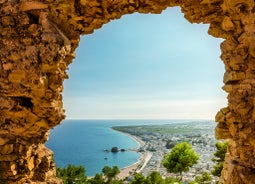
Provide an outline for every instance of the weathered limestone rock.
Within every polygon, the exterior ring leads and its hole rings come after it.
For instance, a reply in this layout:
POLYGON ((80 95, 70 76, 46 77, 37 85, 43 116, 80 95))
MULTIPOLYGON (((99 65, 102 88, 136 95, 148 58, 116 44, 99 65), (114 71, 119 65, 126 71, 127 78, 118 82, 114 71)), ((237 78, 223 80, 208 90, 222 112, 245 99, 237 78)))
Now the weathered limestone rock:
POLYGON ((64 111, 62 107, 62 99, 63 81, 67 76, 65 71, 75 56, 75 50, 78 45, 80 35, 89 34, 111 20, 119 18, 123 15, 135 12, 146 13, 159 13, 167 7, 180 6, 185 18, 192 23, 206 23, 211 24, 208 33, 213 36, 226 39, 221 45, 222 52, 221 57, 225 65, 226 71, 224 77, 225 86, 223 88, 228 94, 228 106, 219 111, 216 117, 218 124, 216 131, 216 137, 220 139, 230 139, 229 148, 220 183, 243 184, 255 183, 255 136, 255 54, 255 5, 254 0, 130 0, 16 0, 0 0, 0 142, 0 184, 47 183, 62 183, 55 176, 55 167, 52 157, 53 153, 43 146, 47 139, 49 130, 61 122, 64 117, 64 111))

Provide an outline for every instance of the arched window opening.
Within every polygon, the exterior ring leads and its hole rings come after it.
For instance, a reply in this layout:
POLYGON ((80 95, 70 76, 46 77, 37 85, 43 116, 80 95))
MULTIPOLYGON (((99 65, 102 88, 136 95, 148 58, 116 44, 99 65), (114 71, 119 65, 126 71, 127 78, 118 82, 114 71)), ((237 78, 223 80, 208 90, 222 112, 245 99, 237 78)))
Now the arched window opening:
MULTIPOLYGON (((90 140, 96 140, 103 144, 107 137, 111 137, 110 143, 116 139, 101 131, 100 127, 124 124, 122 120, 126 120, 125 124, 156 123, 148 120, 188 119, 197 119, 214 120, 215 115, 219 108, 226 105, 226 94, 221 90, 224 67, 219 57, 220 53, 219 45, 222 40, 213 38, 207 34, 208 25, 192 25, 185 20, 179 8, 169 8, 159 15, 147 15, 139 14, 127 15, 104 26, 93 34, 82 37, 77 53, 75 62, 71 64, 69 72, 70 78, 65 81, 64 104, 68 120, 98 120, 89 122, 77 121, 73 123, 64 122, 58 131, 54 131, 48 146, 56 153, 56 163, 64 166, 69 163, 82 164, 87 168, 88 175, 93 175, 98 172, 107 164, 117 163, 120 168, 130 164, 123 161, 128 159, 135 160, 139 157, 135 154, 118 156, 110 159, 102 152, 107 146, 99 148, 90 140), (72 133, 72 139, 62 139, 72 133), (69 150, 77 150, 66 155, 69 150), (97 138, 92 134, 101 134, 97 138), (78 135, 80 134, 91 138, 86 138, 78 135), (59 143, 52 146, 54 141, 59 143), (96 159, 98 164, 93 164, 96 159), (85 148, 79 146, 84 144, 85 148), (99 150, 95 155, 95 150, 99 150), (100 155, 97 159, 96 154, 100 155)), ((161 121, 167 124, 168 121, 161 121)), ((213 129, 211 133, 213 138, 213 129)))

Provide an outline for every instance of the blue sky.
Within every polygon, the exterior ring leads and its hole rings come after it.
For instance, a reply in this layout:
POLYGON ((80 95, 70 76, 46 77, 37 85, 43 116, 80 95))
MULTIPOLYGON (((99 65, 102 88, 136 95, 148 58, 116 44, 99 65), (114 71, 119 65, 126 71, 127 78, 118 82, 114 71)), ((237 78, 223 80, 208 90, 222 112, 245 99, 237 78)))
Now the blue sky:
POLYGON ((76 51, 76 58, 69 68, 69 79, 65 80, 63 96, 67 119, 213 119, 218 110, 227 105, 226 95, 221 89, 224 70, 223 62, 219 59, 220 53, 219 45, 223 41, 212 37, 207 34, 208 25, 196 24, 191 24, 184 18, 179 8, 169 8, 159 15, 151 14, 139 14, 125 15, 121 19, 112 21, 90 35, 82 36, 79 47, 76 51))

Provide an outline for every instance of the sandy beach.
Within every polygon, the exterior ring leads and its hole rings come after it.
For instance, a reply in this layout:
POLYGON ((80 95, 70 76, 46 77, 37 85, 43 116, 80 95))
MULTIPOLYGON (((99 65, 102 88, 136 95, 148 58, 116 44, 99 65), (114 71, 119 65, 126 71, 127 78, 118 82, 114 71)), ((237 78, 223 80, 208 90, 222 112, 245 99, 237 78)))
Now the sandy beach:
MULTIPOLYGON (((135 163, 122 169, 121 170, 117 177, 120 179, 124 179, 129 176, 135 173, 138 173, 142 171, 142 170, 146 165, 152 156, 152 153, 147 151, 148 152, 140 152, 141 156, 139 160, 135 163)), ((145 145, 145 142, 141 140, 141 139, 136 136, 133 136, 133 135, 121 132, 121 133, 125 134, 129 136, 135 140, 139 143, 139 148, 145 145)))

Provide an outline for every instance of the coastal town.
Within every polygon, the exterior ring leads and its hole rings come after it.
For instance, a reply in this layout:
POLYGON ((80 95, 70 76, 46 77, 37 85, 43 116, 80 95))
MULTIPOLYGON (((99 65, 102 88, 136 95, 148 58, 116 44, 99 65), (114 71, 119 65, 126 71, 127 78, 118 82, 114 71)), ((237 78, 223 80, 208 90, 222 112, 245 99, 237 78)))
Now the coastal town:
MULTIPOLYGON (((215 151, 215 143, 214 132, 215 122, 195 122, 177 124, 148 126, 144 125, 140 126, 125 126, 113 127, 114 130, 120 131, 128 134, 139 142, 140 146, 136 151, 142 154, 140 160, 135 164, 122 170, 120 178, 128 177, 134 173, 142 173, 144 176, 149 175, 153 171, 158 171, 163 177, 176 175, 168 173, 161 163, 163 158, 165 154, 170 152, 171 148, 173 148, 177 143, 186 142, 190 143, 194 149, 200 156, 198 163, 191 168, 190 171, 183 174, 183 180, 189 181, 190 180, 204 172, 210 173, 214 165, 214 164, 211 160, 215 151)), ((218 179, 212 176, 212 183, 218 179)))

